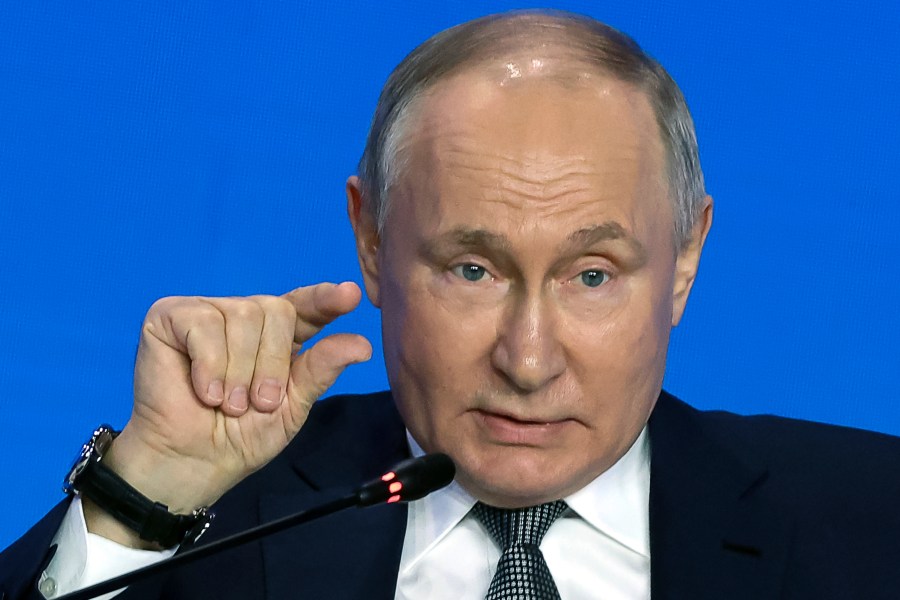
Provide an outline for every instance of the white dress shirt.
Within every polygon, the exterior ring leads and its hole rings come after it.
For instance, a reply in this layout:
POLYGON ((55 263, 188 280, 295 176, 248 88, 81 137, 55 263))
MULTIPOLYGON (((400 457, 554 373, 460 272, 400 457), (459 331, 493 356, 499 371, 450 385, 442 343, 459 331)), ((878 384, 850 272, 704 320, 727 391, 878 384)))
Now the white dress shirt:
MULTIPOLYGON (((629 451, 608 470, 583 489, 564 499, 570 508, 550 527, 540 547, 563 599, 643 600, 650 597, 649 509, 649 440, 645 428, 629 451)), ((399 600, 481 599, 485 596, 501 553, 484 528, 469 512, 477 501, 454 481, 450 486, 410 504, 395 598, 399 600)), ((39 588, 46 598, 53 598, 172 556, 176 549, 159 552, 132 549, 87 532, 80 501, 77 497, 72 503, 54 540, 58 550, 40 579, 39 588)), ((422 451, 409 435, 412 454, 421 455, 422 451)), ((112 593, 101 597, 108 600, 117 594, 112 593)))
MULTIPOLYGON (((80 497, 76 496, 71 503, 61 526, 52 543, 57 545, 57 550, 52 560, 41 576, 37 586, 46 599, 72 592, 162 560, 174 554, 177 548, 160 551, 141 550, 128 547, 87 531, 80 497)), ((119 593, 113 592, 98 597, 99 600, 108 600, 119 593)))
MULTIPOLYGON (((649 440, 645 428, 631 448, 617 463, 583 489, 564 499, 570 508, 549 529, 540 547, 563 600, 597 599, 614 600, 642 600, 650 598, 649 469, 649 440)), ((477 501, 455 482, 447 487, 410 504, 395 600, 433 600, 484 599, 502 552, 478 520, 468 513, 477 501)), ((413 455, 421 455, 422 451, 408 435, 413 455)))

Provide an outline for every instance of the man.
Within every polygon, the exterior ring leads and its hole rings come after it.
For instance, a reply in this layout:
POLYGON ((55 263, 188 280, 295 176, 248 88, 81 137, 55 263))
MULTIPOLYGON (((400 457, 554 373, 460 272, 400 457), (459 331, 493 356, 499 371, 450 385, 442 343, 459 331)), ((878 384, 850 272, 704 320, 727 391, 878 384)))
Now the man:
MULTIPOLYGON (((104 467, 176 516, 214 504, 218 516, 209 537, 227 535, 300 508, 379 473, 411 452, 446 452, 458 466, 454 485, 420 502, 343 514, 199 564, 173 576, 128 589, 120 597, 363 597, 432 598, 527 597, 501 593, 513 553, 541 574, 542 598, 667 598, 886 598, 896 596, 900 445, 894 438, 774 419, 698 413, 661 391, 669 334, 683 314, 712 218, 712 201, 704 192, 692 122, 679 90, 665 71, 625 36, 589 19, 561 13, 527 12, 488 17, 443 32, 421 45, 392 73, 379 102, 359 173, 347 181, 348 208, 368 298, 381 309, 390 394, 331 399, 309 410, 346 366, 367 359, 372 349, 359 335, 332 335, 296 355, 299 345, 358 304, 361 292, 354 284, 320 284, 277 297, 162 299, 147 313, 137 359, 133 418, 102 456, 104 467), (543 538, 508 549, 496 523, 533 508, 549 523, 543 538)), ((160 531, 138 532, 89 492, 59 507, 3 557, 3 588, 10 597, 51 596, 172 553, 160 531)))

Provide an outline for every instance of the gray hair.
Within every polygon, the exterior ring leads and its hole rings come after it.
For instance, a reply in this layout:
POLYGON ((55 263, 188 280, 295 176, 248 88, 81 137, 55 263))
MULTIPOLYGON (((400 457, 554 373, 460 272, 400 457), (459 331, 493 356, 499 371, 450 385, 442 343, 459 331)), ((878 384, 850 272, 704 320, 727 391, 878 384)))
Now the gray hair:
POLYGON ((399 152, 413 108, 432 86, 451 75, 499 57, 508 52, 551 43, 555 46, 570 51, 572 56, 616 79, 634 85, 646 94, 655 115, 666 156, 667 182, 674 210, 674 237, 677 248, 682 248, 690 238, 691 231, 705 195, 704 183, 694 125, 682 92, 665 69, 628 36, 609 26, 586 16, 560 11, 538 11, 530 10, 491 15, 464 23, 436 34, 414 49, 391 73, 380 95, 358 171, 362 184, 365 203, 382 233, 388 215, 390 191, 404 165, 399 152))

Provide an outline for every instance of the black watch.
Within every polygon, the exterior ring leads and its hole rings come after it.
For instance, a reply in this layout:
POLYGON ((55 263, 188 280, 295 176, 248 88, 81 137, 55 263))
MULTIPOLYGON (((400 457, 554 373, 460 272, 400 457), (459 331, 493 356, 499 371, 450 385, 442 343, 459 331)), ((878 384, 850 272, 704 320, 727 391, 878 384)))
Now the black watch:
POLYGON ((69 494, 79 494, 89 499, 111 516, 137 533, 142 540, 157 543, 165 548, 196 541, 207 530, 214 514, 205 507, 196 509, 189 515, 171 514, 166 505, 151 500, 139 492, 105 465, 102 461, 105 452, 118 433, 107 425, 100 425, 84 445, 79 456, 64 481, 63 490, 69 494))

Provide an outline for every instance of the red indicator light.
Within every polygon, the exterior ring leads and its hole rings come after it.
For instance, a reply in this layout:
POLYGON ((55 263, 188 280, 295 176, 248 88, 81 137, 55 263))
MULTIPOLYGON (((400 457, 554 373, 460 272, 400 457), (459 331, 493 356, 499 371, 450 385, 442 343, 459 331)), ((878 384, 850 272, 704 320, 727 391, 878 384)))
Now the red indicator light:
POLYGON ((392 495, 387 501, 387 503, 394 503, 400 501, 401 498, 400 495, 392 495))
POLYGON ((390 481, 396 477, 395 473, 393 472, 388 472, 381 477, 382 480, 386 482, 390 481))
POLYGON ((399 492, 402 488, 403 487, 401 482, 397 481, 398 482, 394 482, 389 485, 389 491, 393 494, 395 494, 399 492))

